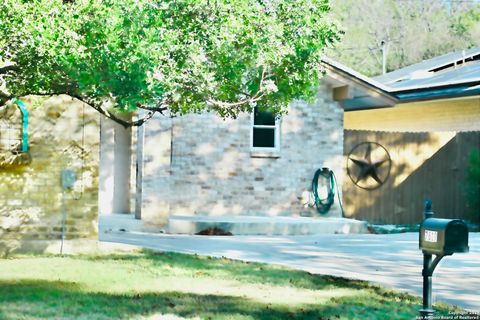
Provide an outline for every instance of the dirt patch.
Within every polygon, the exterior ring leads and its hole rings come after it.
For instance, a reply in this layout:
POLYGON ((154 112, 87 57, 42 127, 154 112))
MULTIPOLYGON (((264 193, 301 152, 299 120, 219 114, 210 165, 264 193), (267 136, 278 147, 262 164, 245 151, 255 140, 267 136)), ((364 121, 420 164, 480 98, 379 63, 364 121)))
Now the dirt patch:
POLYGON ((217 227, 211 227, 206 229, 205 229, 198 232, 194 235, 218 236, 230 236, 234 235, 230 232, 217 227))
POLYGON ((418 224, 416 225, 369 225, 368 228, 369 233, 376 234, 392 234, 410 232, 419 232, 419 226, 418 224))

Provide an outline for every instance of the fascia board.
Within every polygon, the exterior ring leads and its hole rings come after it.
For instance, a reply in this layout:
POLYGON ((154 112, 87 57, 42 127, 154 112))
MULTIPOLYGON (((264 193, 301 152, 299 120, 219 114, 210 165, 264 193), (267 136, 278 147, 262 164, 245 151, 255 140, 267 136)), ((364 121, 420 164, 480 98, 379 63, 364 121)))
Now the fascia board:
POLYGON ((379 83, 358 73, 351 69, 333 61, 325 58, 324 60, 324 66, 326 70, 328 76, 336 80, 349 85, 359 88, 365 92, 372 97, 378 99, 383 103, 391 106, 395 105, 398 101, 396 97, 389 93, 390 88, 379 83))

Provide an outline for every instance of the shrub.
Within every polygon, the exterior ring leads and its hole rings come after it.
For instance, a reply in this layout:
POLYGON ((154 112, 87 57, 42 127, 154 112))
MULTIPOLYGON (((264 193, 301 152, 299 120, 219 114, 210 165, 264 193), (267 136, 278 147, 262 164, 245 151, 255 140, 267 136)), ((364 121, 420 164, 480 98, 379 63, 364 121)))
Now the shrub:
POLYGON ((473 149, 469 156, 469 165, 467 170, 466 181, 466 197, 467 207, 476 219, 480 219, 480 155, 479 150, 473 149))

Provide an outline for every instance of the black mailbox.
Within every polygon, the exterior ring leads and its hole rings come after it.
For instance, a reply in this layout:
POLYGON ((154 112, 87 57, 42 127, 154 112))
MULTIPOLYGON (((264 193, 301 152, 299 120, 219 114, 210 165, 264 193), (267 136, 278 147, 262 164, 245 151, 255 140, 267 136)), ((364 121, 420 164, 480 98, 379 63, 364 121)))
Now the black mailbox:
POLYGON ((434 313, 432 306, 432 276, 435 269, 439 262, 446 256, 456 253, 469 252, 468 241, 468 227, 462 220, 456 219, 444 219, 432 218, 433 214, 432 207, 432 201, 428 198, 425 203, 424 219, 420 225, 419 242, 419 246, 423 253, 423 268, 422 272, 423 280, 423 308, 419 311, 421 319, 433 319, 434 313), (432 260, 434 254, 436 259, 432 260))
POLYGON ((421 250, 425 253, 439 255, 451 255, 454 253, 469 252, 468 241, 468 226, 461 220, 455 219, 453 220, 449 219, 429 218, 422 221, 420 228, 420 236, 419 245, 421 250))

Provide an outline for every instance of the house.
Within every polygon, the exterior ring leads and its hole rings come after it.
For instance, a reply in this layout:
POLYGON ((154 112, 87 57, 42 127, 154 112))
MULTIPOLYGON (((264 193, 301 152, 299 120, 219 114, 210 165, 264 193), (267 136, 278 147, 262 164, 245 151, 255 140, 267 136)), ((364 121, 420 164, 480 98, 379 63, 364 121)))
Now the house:
MULTIPOLYGON (((411 188, 413 173, 452 139, 456 131, 477 129, 480 123, 478 74, 479 48, 450 54, 375 78, 368 78, 349 68, 329 59, 324 59, 326 74, 315 103, 309 104, 302 101, 291 102, 288 114, 277 120, 267 114, 244 114, 235 119, 222 120, 213 114, 196 114, 179 117, 156 117, 136 133, 126 133, 120 126, 104 136, 117 136, 121 139, 136 139, 136 169, 124 174, 123 187, 128 187, 135 196, 129 199, 123 196, 127 191, 123 189, 117 194, 110 188, 108 199, 119 199, 103 213, 129 212, 129 200, 135 203, 135 216, 143 222, 143 227, 156 228, 175 233, 194 233, 212 226, 221 226, 229 230, 239 223, 235 231, 242 233, 290 233, 285 225, 297 224, 295 233, 317 232, 301 224, 311 225, 328 218, 331 223, 343 216, 381 223, 415 223, 421 213, 422 200, 430 194, 438 205, 442 190, 432 193, 430 185, 414 192, 400 201, 395 200, 395 190, 411 188), (383 187, 366 190, 355 185, 350 177, 348 156, 353 144, 378 139, 369 136, 352 138, 352 130, 395 131, 397 141, 410 141, 411 147, 395 145, 396 151, 386 146, 394 158, 389 180, 383 187), (306 206, 315 170, 323 167, 330 168, 336 176, 338 185, 342 186, 345 208, 341 207, 337 195, 334 204, 326 214, 318 214, 314 208, 306 206), (422 131, 425 138, 398 136, 401 131, 422 131), (135 185, 128 183, 132 171, 136 171, 135 185), (112 208, 123 201, 124 208, 112 208), (317 218, 313 222, 304 216, 317 218), (410 154, 413 149, 415 157, 410 154)), ((126 165, 125 149, 117 156, 111 147, 109 159, 119 157, 126 165)), ((452 201, 456 217, 463 216, 458 201, 452 201)), ((425 181, 433 181, 424 175, 418 175, 425 181)), ((447 174, 450 180, 458 178, 447 174)), ((333 232, 342 232, 340 227, 333 232)), ((373 178, 364 177, 367 182, 373 178)))
POLYGON ((311 104, 301 101, 294 101, 290 104, 288 113, 279 119, 270 114, 256 110, 251 114, 242 114, 236 119, 222 119, 213 113, 193 114, 180 117, 156 116, 135 132, 106 120, 102 122, 102 144, 100 178, 100 208, 102 215, 99 225, 115 225, 117 229, 135 229, 124 220, 133 218, 118 213, 129 213, 135 206, 135 217, 143 222, 140 228, 175 233, 196 233, 215 226, 237 234, 301 234, 321 232, 327 228, 329 232, 352 232, 365 231, 365 223, 344 219, 338 190, 330 190, 336 194, 333 205, 320 214, 311 204, 310 193, 315 172, 321 168, 327 168, 333 172, 339 190, 344 180, 343 135, 344 101, 351 91, 364 96, 371 96, 380 103, 394 104, 393 99, 360 74, 351 72, 343 65, 326 63, 326 75, 315 102, 311 104), (132 141, 137 150, 128 148, 128 141, 132 141), (129 165, 129 159, 134 159, 135 165, 129 165), (124 194, 134 194, 130 198, 124 194))
POLYGON ((376 108, 369 108, 372 104, 361 97, 355 97, 345 103, 345 159, 347 167, 353 163, 348 159, 356 156, 354 148, 363 141, 374 141, 388 150, 391 161, 390 177, 380 188, 373 190, 363 190, 354 184, 354 179, 346 179, 343 188, 346 216, 367 220, 374 223, 415 224, 422 220, 423 202, 424 198, 432 198, 439 217, 461 218, 476 222, 480 219, 479 215, 471 212, 466 203, 464 193, 465 175, 468 165, 468 157, 472 149, 480 149, 480 47, 467 50, 450 53, 370 79, 393 100, 393 104, 387 105, 376 104, 376 108))
MULTIPOLYGON (((293 102, 288 115, 276 120, 269 114, 243 114, 237 119, 222 120, 213 114, 191 115, 180 117, 157 116, 137 130, 127 129, 101 116, 94 110, 70 97, 62 96, 47 98, 21 97, 28 112, 28 132, 24 130, 25 120, 17 106, 13 105, 3 108, 12 117, 3 118, 0 128, 0 136, 6 147, 0 153, 23 161, 0 163, 1 190, 0 205, 2 212, 0 227, 3 240, 6 234, 19 235, 26 249, 58 251, 61 247, 57 241, 62 238, 80 240, 80 246, 86 248, 89 241, 97 239, 99 231, 139 228, 143 230, 178 232, 195 232, 188 222, 198 218, 208 219, 203 225, 222 222, 223 229, 229 229, 230 221, 247 217, 240 225, 247 229, 234 233, 302 234, 316 232, 357 232, 365 230, 365 224, 343 218, 337 191, 333 204, 321 214, 310 206, 309 192, 316 169, 327 167, 334 173, 339 191, 343 180, 343 108, 338 100, 348 82, 360 92, 372 90, 352 77, 345 77, 337 69, 329 70, 315 103, 293 102), (38 213, 38 219, 23 221, 14 230, 6 213, 19 213, 23 210, 38 213), (18 152, 18 146, 29 147, 27 151, 18 152), (22 143, 24 134, 28 134, 28 144, 22 143)), ((202 229, 201 222, 194 226, 202 229)))
POLYGON ((394 105, 387 105, 394 108, 385 108, 381 105, 373 110, 369 103, 352 105, 345 104, 345 128, 355 130, 377 130, 381 127, 385 131, 403 131, 407 132, 430 131, 480 131, 480 47, 467 50, 450 53, 400 69, 372 79, 394 99, 394 105))
MULTIPOLYGON (((415 223, 421 215, 423 197, 432 196, 435 206, 446 215, 461 216, 463 211, 460 188, 467 150, 476 144, 480 121, 479 48, 450 54, 375 78, 368 78, 332 60, 324 59, 325 77, 315 102, 292 101, 288 114, 277 120, 267 113, 242 114, 236 119, 223 120, 210 113, 189 115, 181 117, 156 116, 139 129, 127 129, 107 119, 70 97, 53 97, 46 100, 23 99, 29 112, 28 157, 16 167, 0 165, 1 186, 0 207, 8 211, 34 207, 41 213, 39 221, 29 223, 26 239, 38 246, 44 240, 43 248, 58 240, 64 232, 67 239, 97 239, 97 217, 100 212, 100 231, 137 229, 178 233, 194 233, 215 225, 238 234, 253 233, 274 234, 327 232, 360 232, 366 225, 348 217, 380 223, 415 223), (375 188, 361 188, 353 182, 372 183, 379 182, 370 174, 359 179, 348 156, 363 157, 368 149, 352 154, 355 146, 371 141, 379 149, 369 151, 371 160, 383 162, 378 168, 386 170, 382 150, 387 151, 391 160, 387 176, 378 177, 382 185, 375 188), (325 166, 335 174, 337 189, 332 207, 320 214, 312 204, 310 193, 315 172, 325 166), (72 189, 62 179, 73 172, 72 189), (339 193, 345 205, 340 206, 339 193), (375 152, 382 153, 377 160, 375 152)), ((12 128, 21 128, 20 111, 11 123, 1 121, 0 136, 8 135, 12 128)), ((15 130, 13 141, 22 141, 22 130, 15 130)), ((319 197, 326 199, 325 179, 319 197)))

